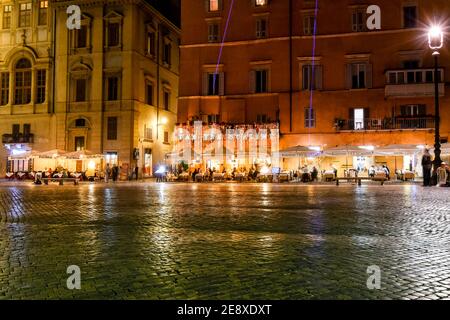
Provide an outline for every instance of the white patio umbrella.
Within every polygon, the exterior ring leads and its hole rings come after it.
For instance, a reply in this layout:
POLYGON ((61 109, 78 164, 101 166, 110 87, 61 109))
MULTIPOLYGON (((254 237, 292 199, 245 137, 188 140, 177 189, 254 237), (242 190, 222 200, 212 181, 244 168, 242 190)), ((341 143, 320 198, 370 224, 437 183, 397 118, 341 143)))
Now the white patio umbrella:
POLYGON ((98 154, 94 154, 94 153, 88 150, 78 150, 80 151, 76 151, 70 152, 65 154, 65 157, 69 159, 75 159, 92 158, 96 158, 103 157, 103 155, 98 154))
POLYGON ((51 150, 43 152, 38 152, 34 155, 40 158, 56 158, 64 156, 66 153, 66 151, 59 149, 55 149, 51 150))
POLYGON ((346 167, 348 167, 348 157, 351 156, 373 156, 374 154, 374 150, 368 149, 363 146, 343 145, 344 146, 339 146, 331 148, 329 148, 323 151, 323 155, 328 156, 346 156, 346 167))

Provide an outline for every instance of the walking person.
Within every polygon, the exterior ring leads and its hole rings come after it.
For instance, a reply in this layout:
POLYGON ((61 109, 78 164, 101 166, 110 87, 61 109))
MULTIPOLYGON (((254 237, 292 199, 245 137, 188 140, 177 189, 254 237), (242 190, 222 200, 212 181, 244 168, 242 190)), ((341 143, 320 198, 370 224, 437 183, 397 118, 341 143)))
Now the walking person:
POLYGON ((431 177, 432 163, 431 154, 430 154, 428 149, 425 149, 422 159, 423 177, 424 181, 423 182, 423 186, 428 187, 426 186, 431 186, 431 177))
POLYGON ((437 176, 437 186, 441 187, 445 187, 447 183, 447 172, 446 168, 447 166, 445 162, 442 162, 441 166, 436 170, 437 176))
POLYGON ((109 179, 111 174, 111 171, 110 164, 108 163, 105 170, 105 174, 104 179, 105 179, 105 183, 109 183, 109 179))
POLYGON ((138 179, 139 169, 137 165, 136 166, 134 170, 135 176, 136 181, 138 181, 138 179))

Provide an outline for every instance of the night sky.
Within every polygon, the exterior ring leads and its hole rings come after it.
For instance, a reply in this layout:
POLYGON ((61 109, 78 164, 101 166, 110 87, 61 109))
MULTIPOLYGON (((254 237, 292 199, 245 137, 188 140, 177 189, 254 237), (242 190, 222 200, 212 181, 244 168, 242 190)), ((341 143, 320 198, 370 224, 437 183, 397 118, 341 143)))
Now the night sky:
POLYGON ((178 26, 180 26, 181 4, 181 0, 145 0, 148 2, 160 11, 161 13, 178 26))

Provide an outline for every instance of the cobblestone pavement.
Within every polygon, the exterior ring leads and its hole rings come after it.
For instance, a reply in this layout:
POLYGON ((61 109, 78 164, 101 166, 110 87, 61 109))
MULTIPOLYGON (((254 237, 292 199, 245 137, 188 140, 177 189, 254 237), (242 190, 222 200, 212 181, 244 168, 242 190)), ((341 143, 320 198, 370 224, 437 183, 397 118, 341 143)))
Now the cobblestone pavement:
POLYGON ((109 299, 404 299, 450 299, 450 189, 413 186, 323 186, 240 184, 172 184, 134 183, 136 184, 62 186, 0 185, 0 299, 104 298, 109 299), (66 270, 69 265, 78 265, 81 269, 81 290, 66 289, 66 270), (367 268, 370 264, 381 267, 381 290, 370 290, 366 288, 367 268))

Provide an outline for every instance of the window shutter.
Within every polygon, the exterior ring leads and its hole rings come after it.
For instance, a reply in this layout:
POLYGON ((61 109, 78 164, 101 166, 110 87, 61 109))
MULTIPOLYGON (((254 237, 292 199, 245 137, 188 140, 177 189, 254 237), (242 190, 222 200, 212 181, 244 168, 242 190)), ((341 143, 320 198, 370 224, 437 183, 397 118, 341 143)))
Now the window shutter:
POLYGON ((224 79, 224 74, 222 71, 219 75, 219 95, 222 96, 224 95, 225 82, 224 79))
POLYGON ((205 11, 208 12, 209 12, 209 0, 204 0, 205 6, 205 11))
POLYGON ((422 104, 420 105, 419 106, 419 116, 425 116, 426 114, 426 105, 422 104))
POLYGON ((220 12, 223 8, 223 0, 218 0, 218 6, 220 12))
POLYGON ((364 108, 364 119, 369 119, 370 117, 370 109, 368 108, 364 108))
POLYGON ((366 66, 366 82, 367 88, 372 88, 373 86, 373 65, 369 63, 366 66))
POLYGON ((318 90, 322 90, 323 86, 323 66, 320 65, 315 67, 315 89, 318 90))
POLYGON ((349 118, 350 120, 354 120, 354 108, 350 108, 349 111, 349 118))
POLYGON ((251 70, 249 74, 249 85, 250 93, 255 93, 256 91, 256 74, 255 70, 251 70))
POLYGON ((206 72, 203 73, 202 86, 202 93, 204 96, 208 95, 208 73, 206 72))
POLYGON ((350 108, 349 110, 349 114, 348 127, 350 130, 354 130, 354 108, 350 108))
POLYGON ((401 105, 400 110, 401 108, 401 114, 402 116, 406 116, 407 114, 407 106, 405 105, 401 105))
POLYGON ((346 87, 347 89, 351 89, 352 87, 352 63, 351 65, 350 63, 346 65, 346 87))

